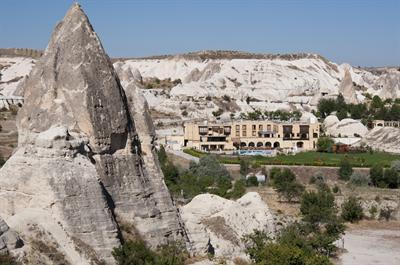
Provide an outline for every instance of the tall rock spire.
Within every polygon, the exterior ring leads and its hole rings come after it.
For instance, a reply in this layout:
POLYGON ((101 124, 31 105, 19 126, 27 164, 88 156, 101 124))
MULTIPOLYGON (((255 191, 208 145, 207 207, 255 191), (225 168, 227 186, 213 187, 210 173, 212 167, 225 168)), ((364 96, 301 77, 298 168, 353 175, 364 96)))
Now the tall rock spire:
MULTIPOLYGON (((135 94, 126 96, 115 71, 88 19, 78 4, 73 4, 62 21, 56 27, 46 50, 23 85, 25 104, 18 114, 19 143, 17 150, 0 171, 0 214, 26 240, 30 238, 50 242, 71 264, 88 264, 102 260, 109 264, 114 263, 111 253, 113 247, 119 246, 122 240, 120 227, 133 227, 145 241, 154 246, 169 240, 185 240, 179 216, 164 182, 162 173, 154 152, 152 137, 152 122, 148 115, 142 117, 134 112, 141 111, 147 114, 146 103, 135 94)), ((45 253, 31 255, 32 247, 25 258, 31 263, 35 263, 35 258, 48 259, 45 253)))

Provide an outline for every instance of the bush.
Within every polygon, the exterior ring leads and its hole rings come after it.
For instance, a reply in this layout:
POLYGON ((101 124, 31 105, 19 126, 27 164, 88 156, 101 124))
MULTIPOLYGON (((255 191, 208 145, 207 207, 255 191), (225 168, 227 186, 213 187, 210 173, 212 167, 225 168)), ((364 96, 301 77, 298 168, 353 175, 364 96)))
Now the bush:
POLYGON ((234 185, 233 188, 233 189, 229 194, 229 198, 236 199, 240 198, 241 197, 245 194, 246 190, 246 184, 245 180, 237 180, 234 185))
POLYGON ((332 264, 327 257, 321 255, 316 252, 305 247, 308 244, 302 244, 300 247, 293 242, 303 242, 307 240, 306 238, 298 238, 301 240, 286 240, 287 236, 285 232, 288 228, 284 228, 278 236, 277 242, 273 242, 266 233, 257 230, 252 234, 244 236, 244 241, 247 253, 252 261, 257 265, 283 265, 281 264, 290 265, 328 265, 332 264), (284 241, 281 237, 285 237, 284 241))
POLYGON ((332 147, 334 144, 334 142, 332 138, 328 137, 321 137, 318 139, 317 146, 317 151, 320 152, 332 152, 332 147))
POLYGON ((297 182, 294 174, 290 169, 286 168, 282 171, 274 173, 274 177, 273 185, 278 193, 283 196, 290 202, 295 198, 299 198, 302 194, 304 190, 304 186, 297 182))
POLYGON ((384 170, 382 165, 378 164, 377 164, 370 168, 370 178, 373 185, 377 187, 384 187, 385 185, 383 175, 384 170))
POLYGON ((379 219, 386 219, 384 220, 389 221, 392 217, 392 213, 393 215, 394 210, 388 207, 384 208, 383 208, 380 210, 379 219))
POLYGON ((349 179, 353 172, 353 169, 348 159, 346 158, 345 158, 340 161, 339 176, 339 178, 346 181, 349 180, 349 179))
POLYGON ((336 194, 340 192, 340 188, 336 185, 332 188, 332 192, 336 194))
POLYGON ((113 249, 112 254, 118 265, 136 265, 155 264, 156 260, 156 253, 151 250, 146 246, 144 242, 140 241, 129 241, 119 247, 113 249))
POLYGON ((250 164, 248 160, 246 159, 240 159, 240 173, 242 176, 246 176, 249 173, 250 169, 250 164))
POLYGON ((251 176, 247 178, 246 181, 246 185, 249 187, 253 186, 257 187, 259 184, 258 180, 256 176, 251 176))
POLYGON ((13 257, 8 254, 3 254, 1 255, 0 256, 0 265, 16 265, 18 264, 13 257))
POLYGON ((353 172, 353 173, 350 177, 350 183, 355 186, 367 186, 369 183, 369 177, 362 174, 358 172, 353 172))
POLYGON ((372 206, 371 206, 369 210, 370 218, 375 219, 376 215, 378 211, 377 207, 374 205, 372 206))
POLYGON ((150 250, 143 241, 129 241, 119 247, 113 249, 112 254, 118 265, 183 265, 188 256, 182 244, 176 242, 172 242, 168 244, 160 246, 157 251, 150 250))
POLYGON ((342 211, 341 215, 344 220, 346 221, 353 222, 351 223, 356 222, 362 219, 363 217, 363 210, 361 205, 359 201, 356 197, 352 196, 350 196, 347 201, 345 201, 342 205, 342 211))
POLYGON ((397 171, 398 172, 400 172, 400 160, 394 160, 396 161, 392 161, 391 165, 391 169, 393 169, 397 171))
POLYGON ((329 221, 335 214, 335 205, 334 198, 333 194, 329 191, 325 190, 320 190, 316 192, 312 191, 304 193, 301 199, 301 203, 300 210, 303 217, 303 221, 313 224, 329 221))
POLYGON ((386 169, 384 172, 383 180, 387 187, 393 189, 397 189, 399 186, 399 173, 393 168, 389 168, 391 169, 386 169))

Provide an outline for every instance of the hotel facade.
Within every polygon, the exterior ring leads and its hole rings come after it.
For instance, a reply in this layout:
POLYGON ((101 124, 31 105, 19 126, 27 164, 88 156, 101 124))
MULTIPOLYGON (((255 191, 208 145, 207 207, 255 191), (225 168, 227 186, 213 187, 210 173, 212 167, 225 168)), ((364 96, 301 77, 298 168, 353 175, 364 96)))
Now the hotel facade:
POLYGON ((189 123, 184 124, 184 147, 197 149, 203 151, 221 151, 244 150, 268 150, 275 149, 312 150, 316 148, 318 139, 320 135, 320 124, 317 122, 313 123, 309 122, 290 122, 265 120, 255 121, 249 121, 237 121, 222 123, 203 124, 189 123))

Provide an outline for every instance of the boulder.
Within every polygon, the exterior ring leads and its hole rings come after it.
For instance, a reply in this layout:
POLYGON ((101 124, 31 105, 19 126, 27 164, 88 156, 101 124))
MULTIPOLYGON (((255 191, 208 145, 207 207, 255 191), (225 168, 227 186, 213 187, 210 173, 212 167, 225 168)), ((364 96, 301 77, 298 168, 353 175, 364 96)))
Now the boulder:
POLYGON ((370 131, 363 137, 362 142, 376 150, 394 153, 400 153, 400 128, 386 127, 376 127, 370 131))
POLYGON ((255 229, 267 231, 272 237, 275 232, 273 217, 268 207, 263 201, 258 193, 254 192, 249 192, 235 202, 212 194, 201 194, 192 199, 190 203, 181 208, 181 212, 193 251, 199 255, 205 255, 209 252, 213 252, 216 257, 223 257, 228 259, 232 259, 236 257, 246 258, 244 251, 244 246, 241 240, 244 235, 252 233, 255 229))
POLYGON ((336 116, 332 115, 331 115, 326 118, 324 122, 324 126, 328 135, 331 135, 335 137, 363 137, 368 131, 367 127, 363 125, 360 121, 348 118, 339 121, 336 116))
POLYGON ((23 243, 16 232, 10 229, 9 227, 4 220, 0 217, 0 255, 6 254, 11 250, 22 247, 23 243))

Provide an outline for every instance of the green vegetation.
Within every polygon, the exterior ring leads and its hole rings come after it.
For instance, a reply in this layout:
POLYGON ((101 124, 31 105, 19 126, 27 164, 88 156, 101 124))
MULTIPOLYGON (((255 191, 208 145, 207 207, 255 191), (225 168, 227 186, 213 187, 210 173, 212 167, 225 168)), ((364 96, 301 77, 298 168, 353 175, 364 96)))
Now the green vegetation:
POLYGON ((362 103, 358 104, 346 104, 342 95, 341 94, 335 99, 321 99, 318 104, 317 109, 319 110, 315 114, 319 117, 324 118, 329 115, 333 112, 336 112, 338 118, 341 119, 345 118, 349 116, 354 119, 360 119, 366 124, 373 120, 393 120, 400 121, 400 105, 398 99, 391 101, 391 100, 383 102, 379 96, 374 96, 369 104, 362 103))
POLYGON ((367 175, 359 173, 360 172, 353 172, 350 178, 349 182, 354 186, 368 186, 370 179, 367 175))
POLYGON ((246 179, 246 185, 249 187, 254 186, 252 187, 257 187, 259 184, 258 180, 256 176, 250 176, 250 177, 246 179))
POLYGON ((174 197, 182 197, 189 200, 199 194, 206 193, 212 193, 227 198, 240 198, 245 192, 246 184, 244 180, 236 181, 232 190, 231 176, 224 166, 219 163, 215 155, 205 155, 200 158, 199 163, 191 162, 188 170, 179 170, 168 158, 164 148, 162 146, 158 152, 158 156, 162 170, 164 174, 164 178, 167 186, 174 197))
POLYGON ((259 120, 263 119, 278 120, 287 121, 291 119, 292 120, 299 120, 301 116, 301 112, 297 111, 290 112, 281 110, 273 111, 268 111, 262 112, 259 110, 255 110, 254 112, 240 113, 240 117, 241 119, 250 120, 259 120))
POLYGON ((180 243, 172 242, 166 245, 160 246, 156 252, 147 247, 143 241, 128 241, 118 248, 114 248, 112 253, 118 265, 183 265, 188 256, 187 252, 184 248, 180 243))
POLYGON ((345 157, 340 161, 339 168, 339 178, 346 181, 350 179, 350 177, 353 173, 353 169, 351 164, 349 160, 345 157))
POLYGON ((180 79, 171 80, 171 78, 169 78, 161 80, 157 78, 148 78, 142 81, 143 84, 146 89, 161 89, 159 88, 166 89, 170 89, 175 86, 182 83, 180 79))
POLYGON ((344 220, 346 221, 353 222, 351 223, 357 222, 363 218, 363 210, 360 202, 356 197, 352 196, 350 196, 342 205, 342 211, 341 215, 344 220))
POLYGON ((317 146, 317 151, 320 152, 332 152, 332 148, 334 144, 334 142, 332 138, 328 137, 324 136, 326 137, 321 137, 318 139, 317 146))
POLYGON ((331 265, 329 257, 334 255, 336 251, 336 247, 334 243, 344 232, 345 228, 341 220, 338 216, 334 201, 334 197, 328 188, 317 192, 307 192, 302 195, 301 204, 302 221, 291 224, 280 231, 275 240, 271 239, 265 232, 257 231, 244 237, 244 242, 246 247, 246 251, 254 264, 271 265, 289 264, 298 265, 331 265))
POLYGON ((302 194, 304 190, 304 186, 297 182, 294 174, 291 170, 286 168, 286 169, 274 172, 273 185, 277 192, 282 196, 286 198, 288 202, 290 202, 294 199, 299 198, 302 194))
POLYGON ((2 254, 4 255, 0 255, 0 265, 16 265, 20 263, 17 263, 13 257, 8 254, 2 254))
POLYGON ((400 187, 400 173, 397 167, 398 163, 398 161, 397 160, 392 163, 392 167, 390 168, 384 169, 381 164, 374 165, 374 166, 370 168, 370 176, 372 184, 377 187, 382 188, 387 188, 396 189, 400 187))
MULTIPOLYGON (((330 166, 337 167, 340 165, 340 161, 345 158, 349 161, 352 167, 370 167, 377 164, 380 164, 385 167, 390 167, 392 162, 396 160, 400 160, 400 155, 381 152, 345 154, 316 152, 310 151, 312 152, 303 152, 293 155, 279 155, 275 157, 254 156, 247 158, 251 164, 264 165, 294 165, 317 166, 330 166)), ((240 164, 242 158, 238 156, 233 156, 219 155, 217 157, 220 162, 226 164, 240 164)), ((196 157, 201 157, 206 155, 206 153, 191 149, 185 149, 184 152, 196 157)))

